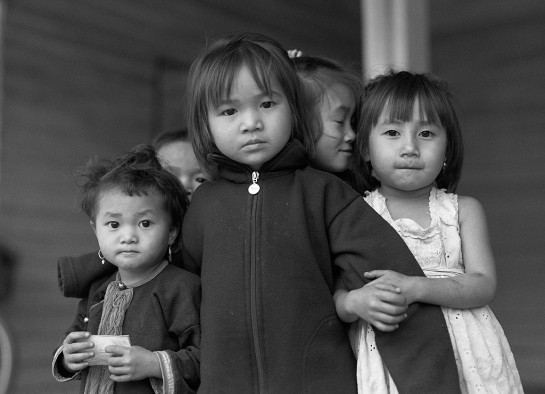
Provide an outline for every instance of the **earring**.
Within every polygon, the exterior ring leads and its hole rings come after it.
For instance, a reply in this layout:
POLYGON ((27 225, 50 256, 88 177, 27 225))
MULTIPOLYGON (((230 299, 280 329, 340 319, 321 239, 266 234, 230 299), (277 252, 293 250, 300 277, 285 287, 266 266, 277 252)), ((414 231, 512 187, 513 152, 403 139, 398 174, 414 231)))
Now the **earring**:
POLYGON ((104 265, 105 261, 105 259, 103 255, 99 249, 98 254, 98 256, 101 261, 102 265, 104 265))
POLYGON ((168 260, 170 264, 172 261, 172 252, 171 245, 169 245, 168 250, 168 260))
POLYGON ((447 166, 447 160, 445 159, 443 163, 443 170, 445 170, 447 166))

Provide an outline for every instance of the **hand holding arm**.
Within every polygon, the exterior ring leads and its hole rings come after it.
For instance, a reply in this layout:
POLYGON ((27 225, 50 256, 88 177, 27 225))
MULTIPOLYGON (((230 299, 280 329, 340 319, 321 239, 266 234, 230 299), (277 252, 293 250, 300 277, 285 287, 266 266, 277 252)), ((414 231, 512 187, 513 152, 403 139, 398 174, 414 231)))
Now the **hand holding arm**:
POLYGON ((405 319, 407 307, 406 301, 399 288, 391 284, 385 283, 370 283, 358 289, 349 291, 339 286, 334 295, 334 300, 337 312, 341 320, 348 322, 352 322, 360 318, 365 320, 381 331, 392 331, 398 328, 399 323, 405 319))

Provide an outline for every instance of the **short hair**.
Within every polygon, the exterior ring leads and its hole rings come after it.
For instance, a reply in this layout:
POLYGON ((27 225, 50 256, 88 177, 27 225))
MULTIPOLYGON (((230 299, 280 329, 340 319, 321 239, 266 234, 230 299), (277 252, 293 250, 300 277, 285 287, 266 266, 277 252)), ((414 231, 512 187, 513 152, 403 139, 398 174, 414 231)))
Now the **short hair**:
MULTIPOLYGON (((349 89, 355 100, 355 107, 354 118, 352 122, 352 126, 356 132, 364 85, 362 78, 353 71, 344 67, 338 62, 327 58, 310 56, 301 56, 299 57, 291 58, 301 79, 306 93, 307 102, 312 112, 313 118, 317 120, 320 131, 323 127, 319 113, 318 105, 326 93, 327 89, 336 84, 340 84, 349 89)), ((319 137, 318 130, 314 130, 315 139, 319 137)))
POLYGON ((183 128, 178 130, 166 131, 161 133, 156 136, 153 140, 152 144, 156 151, 160 149, 165 145, 174 142, 189 142, 189 136, 187 128, 183 128))
POLYGON ((129 196, 138 196, 147 195, 152 190, 157 192, 162 196, 165 209, 171 218, 173 227, 178 228, 178 235, 173 245, 177 245, 181 237, 182 221, 188 206, 188 202, 184 188, 180 181, 161 166, 154 149, 151 145, 139 145, 132 150, 124 153, 111 160, 102 160, 96 157, 92 158, 87 164, 76 173, 81 194, 81 208, 92 221, 96 220, 98 201, 104 192, 117 189, 129 196))
POLYGON ((381 114, 386 107, 390 117, 404 121, 412 120, 414 102, 419 101, 421 116, 425 115, 431 122, 441 126, 445 129, 447 134, 446 165, 435 180, 437 187, 451 192, 455 191, 461 175, 464 149, 461 129, 458 115, 456 110, 458 106, 449 90, 447 83, 432 74, 417 74, 406 71, 390 71, 373 79, 366 84, 361 111, 360 129, 356 137, 355 162, 354 171, 359 192, 370 191, 380 186, 380 182, 372 176, 372 165, 364 159, 368 150, 370 132, 377 124, 381 114))
POLYGON ((203 169, 216 177, 217 169, 207 158, 208 154, 218 151, 208 126, 208 110, 219 102, 224 97, 229 95, 236 74, 242 66, 247 66, 258 87, 269 94, 271 90, 271 82, 274 78, 278 82, 286 97, 290 107, 292 118, 291 138, 299 140, 312 156, 314 148, 309 114, 305 104, 300 81, 293 65, 286 52, 277 41, 267 36, 257 33, 238 33, 233 35, 217 39, 207 46, 192 64, 188 79, 188 111, 187 115, 189 132, 196 156, 203 169))

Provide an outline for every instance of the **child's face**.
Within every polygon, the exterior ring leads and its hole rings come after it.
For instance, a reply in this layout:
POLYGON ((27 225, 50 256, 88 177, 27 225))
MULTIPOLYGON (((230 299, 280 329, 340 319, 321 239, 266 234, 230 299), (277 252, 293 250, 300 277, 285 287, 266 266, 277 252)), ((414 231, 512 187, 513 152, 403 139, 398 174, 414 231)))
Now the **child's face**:
POLYGON ((247 67, 243 66, 235 76, 229 97, 224 97, 217 107, 209 107, 208 112, 208 125, 217 148, 225 155, 233 160, 247 165, 255 170, 259 170, 263 164, 279 153, 289 140, 291 133, 291 111, 286 97, 276 80, 271 80, 271 96, 261 90, 254 80, 247 67))
POLYGON ((369 150, 366 156, 366 160, 370 160, 373 168, 373 174, 381 183, 381 190, 416 191, 423 189, 427 190, 433 186, 436 178, 442 169, 445 158, 447 143, 447 132, 442 126, 429 123, 426 118, 421 118, 419 112, 419 103, 415 102, 411 121, 401 121, 390 118, 386 107, 380 116, 377 124, 371 131, 369 137, 369 150))
POLYGON ((345 86, 341 84, 335 84, 328 88, 324 96, 319 105, 319 110, 322 126, 321 134, 315 144, 315 149, 314 166, 322 170, 330 172, 341 172, 348 169, 352 155, 352 144, 355 138, 355 134, 352 124, 355 108, 355 99, 353 93, 345 86))
POLYGON ((123 281, 133 282, 145 278, 157 265, 161 263, 168 247, 175 239, 177 232, 171 225, 171 220, 164 206, 163 198, 155 190, 149 190, 148 195, 136 196, 129 196, 118 189, 111 189, 104 192, 98 200, 98 207, 95 222, 91 222, 99 243, 100 249, 107 260, 118 267, 123 281))
POLYGON ((202 171, 195 156, 191 143, 187 141, 175 141, 163 145, 157 152, 158 157, 165 162, 164 167, 179 179, 186 190, 188 199, 191 200, 192 194, 196 188, 209 179, 207 175, 202 171))

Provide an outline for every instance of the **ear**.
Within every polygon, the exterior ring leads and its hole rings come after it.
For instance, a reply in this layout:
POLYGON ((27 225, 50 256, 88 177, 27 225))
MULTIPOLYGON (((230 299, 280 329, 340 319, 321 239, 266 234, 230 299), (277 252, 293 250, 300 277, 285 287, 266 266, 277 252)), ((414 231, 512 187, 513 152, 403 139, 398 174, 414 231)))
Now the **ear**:
POLYGON ((171 229, 169 231, 169 237, 168 239, 169 245, 173 245, 174 242, 178 234, 179 230, 177 227, 171 227, 171 229))
POLYGON ((96 236, 96 223, 92 220, 90 220, 90 224, 96 236))

